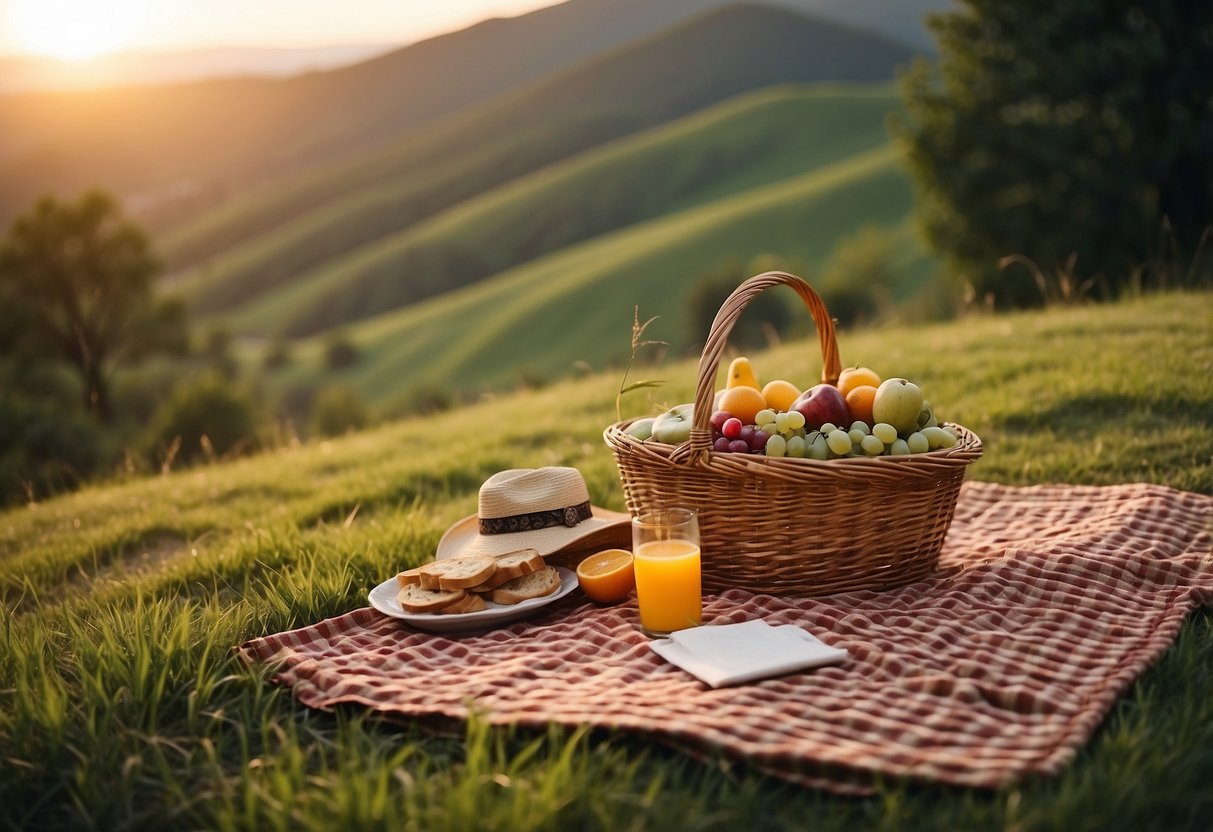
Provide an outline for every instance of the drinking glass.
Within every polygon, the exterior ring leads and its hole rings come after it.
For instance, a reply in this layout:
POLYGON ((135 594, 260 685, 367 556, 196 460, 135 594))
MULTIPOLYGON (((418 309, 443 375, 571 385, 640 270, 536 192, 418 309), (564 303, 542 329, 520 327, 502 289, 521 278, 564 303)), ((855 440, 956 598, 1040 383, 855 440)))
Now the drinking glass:
POLYGON ((697 626, 701 623, 701 562, 699 529, 696 516, 690 509, 670 508, 643 513, 632 520, 634 568, 642 631, 652 636, 665 636, 674 631, 697 626))

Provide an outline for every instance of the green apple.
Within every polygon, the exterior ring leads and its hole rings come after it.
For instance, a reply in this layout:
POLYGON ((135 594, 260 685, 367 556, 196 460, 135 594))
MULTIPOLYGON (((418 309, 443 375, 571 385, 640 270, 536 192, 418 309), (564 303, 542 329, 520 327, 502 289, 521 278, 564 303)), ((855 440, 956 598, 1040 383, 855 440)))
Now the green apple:
POLYGON ((629 435, 639 440, 644 441, 648 439, 652 436, 653 428, 655 417, 640 418, 629 425, 625 432, 629 435))
POLYGON ((896 428, 899 434, 906 435, 918 429, 918 418, 925 402, 921 389, 915 384, 903 378, 891 378, 885 380, 877 389, 873 402, 872 410, 874 421, 887 423, 896 428))
POLYGON ((689 403, 676 406, 656 417, 652 426, 652 437, 663 443, 676 445, 689 440, 693 418, 693 403, 689 403))

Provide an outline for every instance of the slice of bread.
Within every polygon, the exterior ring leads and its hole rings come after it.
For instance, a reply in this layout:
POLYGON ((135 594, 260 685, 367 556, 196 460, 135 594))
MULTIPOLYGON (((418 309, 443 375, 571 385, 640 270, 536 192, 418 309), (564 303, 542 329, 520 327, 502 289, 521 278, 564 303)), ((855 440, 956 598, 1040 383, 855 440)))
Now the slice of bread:
POLYGON ((482 596, 469 592, 465 592, 464 598, 450 605, 435 611, 435 614, 442 615, 476 612, 487 609, 487 606, 482 596))
POLYGON ((432 562, 420 567, 420 584, 423 588, 448 590, 463 589, 480 584, 489 579, 497 571, 497 564, 494 558, 487 556, 467 556, 452 559, 432 562))
POLYGON ((401 588, 411 585, 416 585, 420 584, 421 579, 420 575, 421 567, 419 567, 398 573, 397 578, 398 583, 401 588))
POLYGON ((463 589, 449 590, 434 590, 426 589, 416 584, 411 584, 404 587, 398 592, 397 599, 402 609, 411 613, 430 613, 439 611, 454 604, 462 602, 466 603, 467 594, 463 589))
POLYGON ((544 567, 546 563, 536 549, 521 549, 493 556, 498 566, 496 572, 483 583, 468 588, 469 592, 487 593, 509 581, 527 574, 538 571, 544 567))
POLYGON ((544 568, 511 580, 492 591, 492 601, 497 604, 510 605, 526 600, 550 595, 557 591, 561 584, 561 578, 555 567, 545 566, 544 568))

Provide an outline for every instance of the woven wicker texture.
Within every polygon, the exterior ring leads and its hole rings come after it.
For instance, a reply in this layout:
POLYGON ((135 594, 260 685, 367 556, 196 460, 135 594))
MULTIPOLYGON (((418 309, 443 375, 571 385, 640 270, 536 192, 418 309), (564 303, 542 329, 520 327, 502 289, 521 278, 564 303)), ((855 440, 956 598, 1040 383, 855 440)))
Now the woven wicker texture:
POLYGON ((856 592, 824 598, 781 598, 735 590, 705 599, 705 624, 765 618, 772 624, 794 624, 851 654, 845 664, 716 691, 655 655, 639 630, 635 604, 599 608, 572 595, 540 617, 487 633, 454 639, 420 633, 369 609, 246 643, 240 651, 248 661, 269 661, 302 702, 321 709, 354 702, 387 714, 429 721, 463 720, 473 707, 493 724, 595 726, 634 732, 701 757, 743 760, 774 777, 845 793, 865 793, 879 776, 989 788, 1059 771, 1071 760, 1125 688, 1172 643, 1185 615, 1198 604, 1213 605, 1213 498, 1151 486, 1013 488, 970 482, 964 487, 938 572, 926 580, 886 592, 856 592))
POLYGON ((776 458, 713 452, 710 419, 718 367, 730 330, 751 299, 771 288, 785 285, 796 291, 817 324, 823 366, 822 381, 835 382, 841 367, 833 323, 819 295, 800 278, 783 272, 770 272, 747 279, 724 303, 713 323, 699 363, 693 426, 689 442, 676 447, 654 441, 642 442, 624 432, 629 421, 610 426, 603 434, 617 461, 627 507, 634 514, 672 506, 693 509, 700 517, 704 589, 738 588, 779 595, 819 595, 859 589, 885 589, 924 578, 935 568, 967 466, 981 456, 981 443, 974 433, 955 425, 960 440, 953 448, 915 455, 827 460, 776 458))

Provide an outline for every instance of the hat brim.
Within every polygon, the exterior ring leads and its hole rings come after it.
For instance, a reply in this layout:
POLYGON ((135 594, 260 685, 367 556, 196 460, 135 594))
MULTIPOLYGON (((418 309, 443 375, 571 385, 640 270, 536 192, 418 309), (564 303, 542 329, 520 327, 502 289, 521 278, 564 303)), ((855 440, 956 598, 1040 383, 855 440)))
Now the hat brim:
POLYGON ((448 529, 439 542, 436 551, 436 559, 443 560, 470 554, 499 554, 524 548, 534 548, 543 556, 555 554, 574 545, 584 549, 599 543, 603 548, 622 547, 630 548, 631 542, 630 515, 591 506, 591 517, 573 527, 557 526, 521 532, 487 535, 479 534, 479 518, 474 515, 462 519, 448 529))

